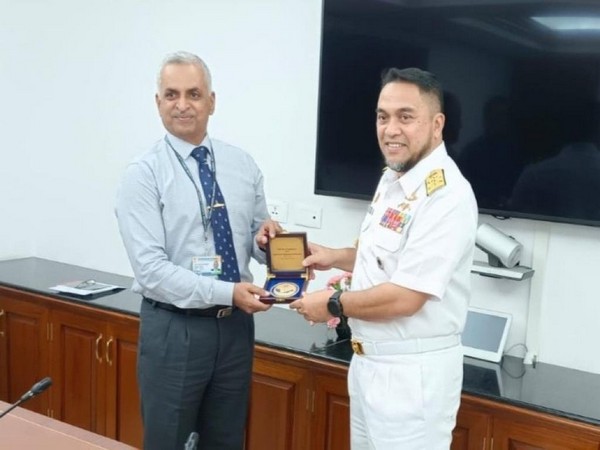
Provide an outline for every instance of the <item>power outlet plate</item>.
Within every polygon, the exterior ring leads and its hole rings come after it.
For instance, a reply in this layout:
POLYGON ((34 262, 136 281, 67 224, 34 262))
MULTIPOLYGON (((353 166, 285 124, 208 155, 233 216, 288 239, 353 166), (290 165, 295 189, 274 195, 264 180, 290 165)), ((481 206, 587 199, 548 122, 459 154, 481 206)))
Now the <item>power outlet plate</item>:
POLYGON ((267 202, 267 206, 269 214, 272 219, 281 223, 287 222, 288 214, 288 204, 285 202, 276 200, 272 200, 267 202))
POLYGON ((309 205, 298 204, 294 206, 295 218, 295 224, 304 226, 312 228, 321 228, 322 212, 321 208, 309 205))

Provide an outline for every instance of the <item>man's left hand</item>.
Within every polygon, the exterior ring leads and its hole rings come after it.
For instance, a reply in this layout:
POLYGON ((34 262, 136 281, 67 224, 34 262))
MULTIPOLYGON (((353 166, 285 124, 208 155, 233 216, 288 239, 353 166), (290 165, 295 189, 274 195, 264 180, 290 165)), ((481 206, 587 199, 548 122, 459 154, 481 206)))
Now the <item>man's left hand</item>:
POLYGON ((315 323, 323 323, 332 318, 331 314, 328 312, 327 305, 329 299, 333 293, 333 291, 329 289, 325 289, 308 294, 304 294, 304 296, 298 300, 295 301, 288 306, 292 309, 295 309, 298 313, 303 315, 306 320, 315 323))

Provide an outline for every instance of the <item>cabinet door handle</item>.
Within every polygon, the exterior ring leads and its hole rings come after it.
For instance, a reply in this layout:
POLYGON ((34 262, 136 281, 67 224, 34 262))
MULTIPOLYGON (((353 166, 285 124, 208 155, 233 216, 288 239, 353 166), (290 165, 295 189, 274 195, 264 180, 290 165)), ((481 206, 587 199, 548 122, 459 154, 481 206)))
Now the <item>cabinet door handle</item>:
MULTIPOLYGON (((3 319, 3 326, 0 332, 0 337, 4 337, 5 335, 5 324, 3 319)), ((0 318, 4 318, 5 314, 5 312, 2 308, 2 310, 0 310, 0 318)))
POLYGON ((307 395, 306 410, 310 412, 310 413, 314 413, 314 411, 315 391, 307 389, 306 391, 307 395))
POLYGON ((110 337, 106 344, 106 349, 105 356, 106 362, 110 365, 112 365, 112 361, 110 357, 110 348, 111 344, 113 341, 113 337, 110 337))
POLYGON ((97 361, 101 363, 102 361, 102 359, 99 353, 100 341, 102 340, 103 336, 101 333, 97 338, 95 342, 95 354, 97 361))

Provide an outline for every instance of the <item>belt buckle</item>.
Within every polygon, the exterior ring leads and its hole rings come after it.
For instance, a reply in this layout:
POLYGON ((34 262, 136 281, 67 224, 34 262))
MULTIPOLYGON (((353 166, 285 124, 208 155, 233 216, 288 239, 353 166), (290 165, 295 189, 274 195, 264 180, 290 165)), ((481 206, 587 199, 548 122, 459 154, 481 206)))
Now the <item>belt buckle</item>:
POLYGON ((357 340, 353 339, 351 341, 352 350, 358 355, 364 355, 364 350, 361 342, 357 340))
POLYGON ((219 310, 216 315, 216 319, 217 317, 218 319, 230 316, 232 312, 232 308, 231 307, 227 307, 219 310))

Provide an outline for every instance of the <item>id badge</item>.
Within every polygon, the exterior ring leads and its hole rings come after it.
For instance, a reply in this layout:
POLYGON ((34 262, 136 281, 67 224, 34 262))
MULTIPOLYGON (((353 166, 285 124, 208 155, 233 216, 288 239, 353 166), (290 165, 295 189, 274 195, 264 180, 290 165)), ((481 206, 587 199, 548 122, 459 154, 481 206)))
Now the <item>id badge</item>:
POLYGON ((195 274, 205 276, 219 276, 222 272, 222 260, 220 255, 213 256, 200 256, 192 257, 192 270, 195 274))

